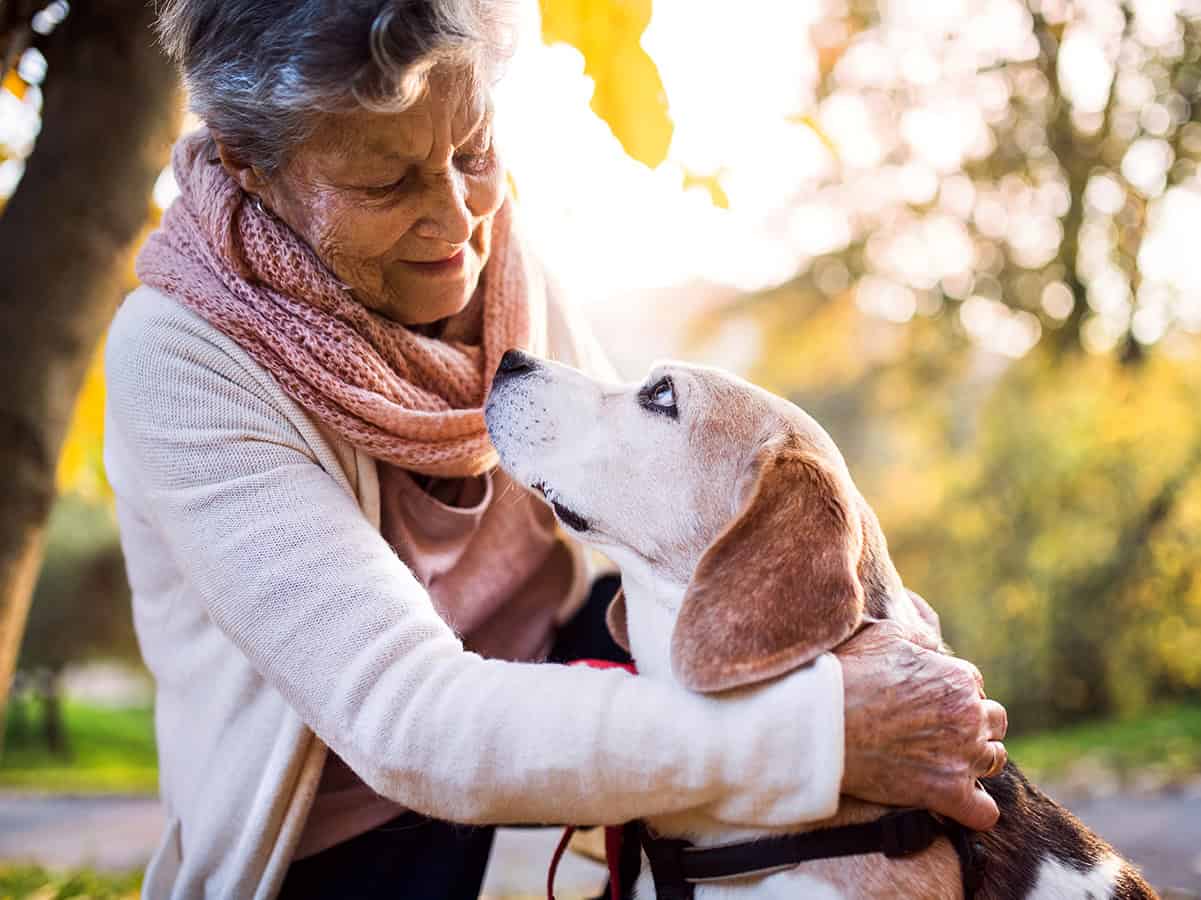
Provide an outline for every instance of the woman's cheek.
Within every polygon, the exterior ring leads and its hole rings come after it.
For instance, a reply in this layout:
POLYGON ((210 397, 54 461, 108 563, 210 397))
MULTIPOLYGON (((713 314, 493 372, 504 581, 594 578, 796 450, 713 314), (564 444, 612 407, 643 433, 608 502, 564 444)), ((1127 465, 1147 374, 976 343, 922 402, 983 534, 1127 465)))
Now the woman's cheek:
POLYGON ((476 176, 471 176, 467 179, 468 189, 467 204, 473 215, 483 218, 495 213, 503 203, 506 193, 507 171, 498 158, 486 173, 476 176))
POLYGON ((326 229, 327 241, 342 258, 354 258, 363 263, 386 257, 413 225, 413 217, 409 211, 400 207, 374 208, 368 203, 360 207, 343 211, 326 229))

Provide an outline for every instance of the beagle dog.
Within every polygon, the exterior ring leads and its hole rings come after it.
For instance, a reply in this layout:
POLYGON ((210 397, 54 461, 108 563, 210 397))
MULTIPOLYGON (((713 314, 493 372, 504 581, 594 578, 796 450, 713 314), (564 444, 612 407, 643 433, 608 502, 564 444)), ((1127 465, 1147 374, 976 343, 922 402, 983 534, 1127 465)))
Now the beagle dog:
MULTIPOLYGON (((641 677, 670 680, 699 692, 746 691, 804 665, 852 636, 868 617, 901 619, 910 630, 927 629, 894 568, 876 517, 856 488, 838 448, 818 423, 795 405, 717 369, 672 363, 656 366, 641 385, 603 384, 567 367, 511 350, 501 361, 486 407, 487 426, 506 472, 547 499, 565 528, 612 559, 621 568, 623 588, 609 611, 609 629, 634 655, 641 677)), ((983 783, 1001 809, 1000 823, 989 832, 969 833, 978 871, 972 890, 978 898, 1120 899, 1155 897, 1140 875, 1109 846, 1009 766, 983 783)), ((945 836, 923 851, 900 859, 875 853, 809 861, 770 874, 698 883, 687 892, 701 898, 918 898, 957 900, 965 894, 960 853, 945 836)), ((695 811, 643 823, 657 837, 685 839, 700 848, 769 837, 773 831, 734 829, 695 811)), ((891 810, 844 796, 834 819, 789 830, 799 832, 876 821, 891 810)), ((657 895, 646 855, 635 891, 639 900, 657 895)))

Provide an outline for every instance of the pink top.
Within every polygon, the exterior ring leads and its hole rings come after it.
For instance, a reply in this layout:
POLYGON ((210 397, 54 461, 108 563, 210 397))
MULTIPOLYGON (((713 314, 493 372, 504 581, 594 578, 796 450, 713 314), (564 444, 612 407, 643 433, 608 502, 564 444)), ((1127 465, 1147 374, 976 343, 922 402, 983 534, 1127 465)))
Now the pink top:
MULTIPOLYGON (((462 637, 467 648, 487 657, 527 661, 544 657, 551 644, 556 617, 570 593, 576 574, 575 559, 559 534, 551 511, 498 468, 476 477, 432 480, 422 486, 405 470, 380 463, 381 530, 398 555, 428 591, 440 616, 462 637)), ((294 859, 312 855, 365 832, 401 814, 403 807, 376 794, 331 750, 294 859)))

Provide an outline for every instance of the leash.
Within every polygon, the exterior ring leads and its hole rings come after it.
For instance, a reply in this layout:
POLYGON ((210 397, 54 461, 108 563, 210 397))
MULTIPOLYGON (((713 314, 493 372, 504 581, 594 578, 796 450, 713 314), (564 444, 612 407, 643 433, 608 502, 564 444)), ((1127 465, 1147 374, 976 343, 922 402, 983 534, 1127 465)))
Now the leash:
POLYGON ((697 849, 688 841, 655 837, 644 824, 639 823, 640 841, 649 861, 658 900, 693 900, 696 884, 783 871, 806 861, 878 853, 890 858, 905 858, 925 851, 940 837, 947 837, 953 845, 959 858, 964 895, 969 900, 979 887, 980 873, 969 830, 957 823, 946 821, 925 810, 911 809, 890 813, 872 822, 776 836, 697 849))
MULTIPOLYGON (((919 808, 894 811, 870 822, 774 836, 698 849, 686 840, 655 837, 643 822, 635 823, 639 842, 649 861, 657 900, 694 900, 696 884, 783 871, 807 861, 879 853, 889 858, 905 858, 926 851, 939 837, 947 837, 959 858, 964 899, 971 900, 980 886, 982 860, 977 857, 970 829, 919 808)), ((623 836, 622 826, 605 826, 605 846, 611 900, 621 900, 622 881, 620 867, 623 836)), ((547 900, 555 900, 554 883, 559 865, 576 827, 566 826, 548 867, 547 900)), ((601 669, 618 668, 637 675, 634 665, 582 658, 569 664, 601 669)))
MULTIPOLYGON (((621 852, 623 843, 623 826, 604 826, 606 864, 608 869, 610 900, 621 900, 622 885, 620 867, 621 852)), ((546 888, 548 900, 556 900, 554 893, 554 885, 560 863, 576 830, 576 826, 566 826, 555 850, 548 871, 546 888)), ((638 674, 633 663, 620 663, 607 660, 591 659, 581 659, 570 662, 569 665, 582 665, 598 669, 621 669, 632 674, 638 674)))

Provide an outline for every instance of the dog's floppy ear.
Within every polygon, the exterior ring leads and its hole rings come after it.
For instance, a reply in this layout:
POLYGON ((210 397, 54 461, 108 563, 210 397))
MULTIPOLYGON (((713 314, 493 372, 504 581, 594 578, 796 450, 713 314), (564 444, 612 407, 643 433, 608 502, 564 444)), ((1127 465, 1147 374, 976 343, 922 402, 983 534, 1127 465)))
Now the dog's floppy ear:
POLYGON ((856 508, 848 495, 844 477, 791 438, 770 440, 757 454, 744 480, 750 487, 740 513, 706 549, 690 583, 672 635, 672 666, 676 677, 685 687, 702 692, 720 691, 767 679, 803 665, 849 637, 860 622, 865 601, 857 570, 863 538, 856 508))

